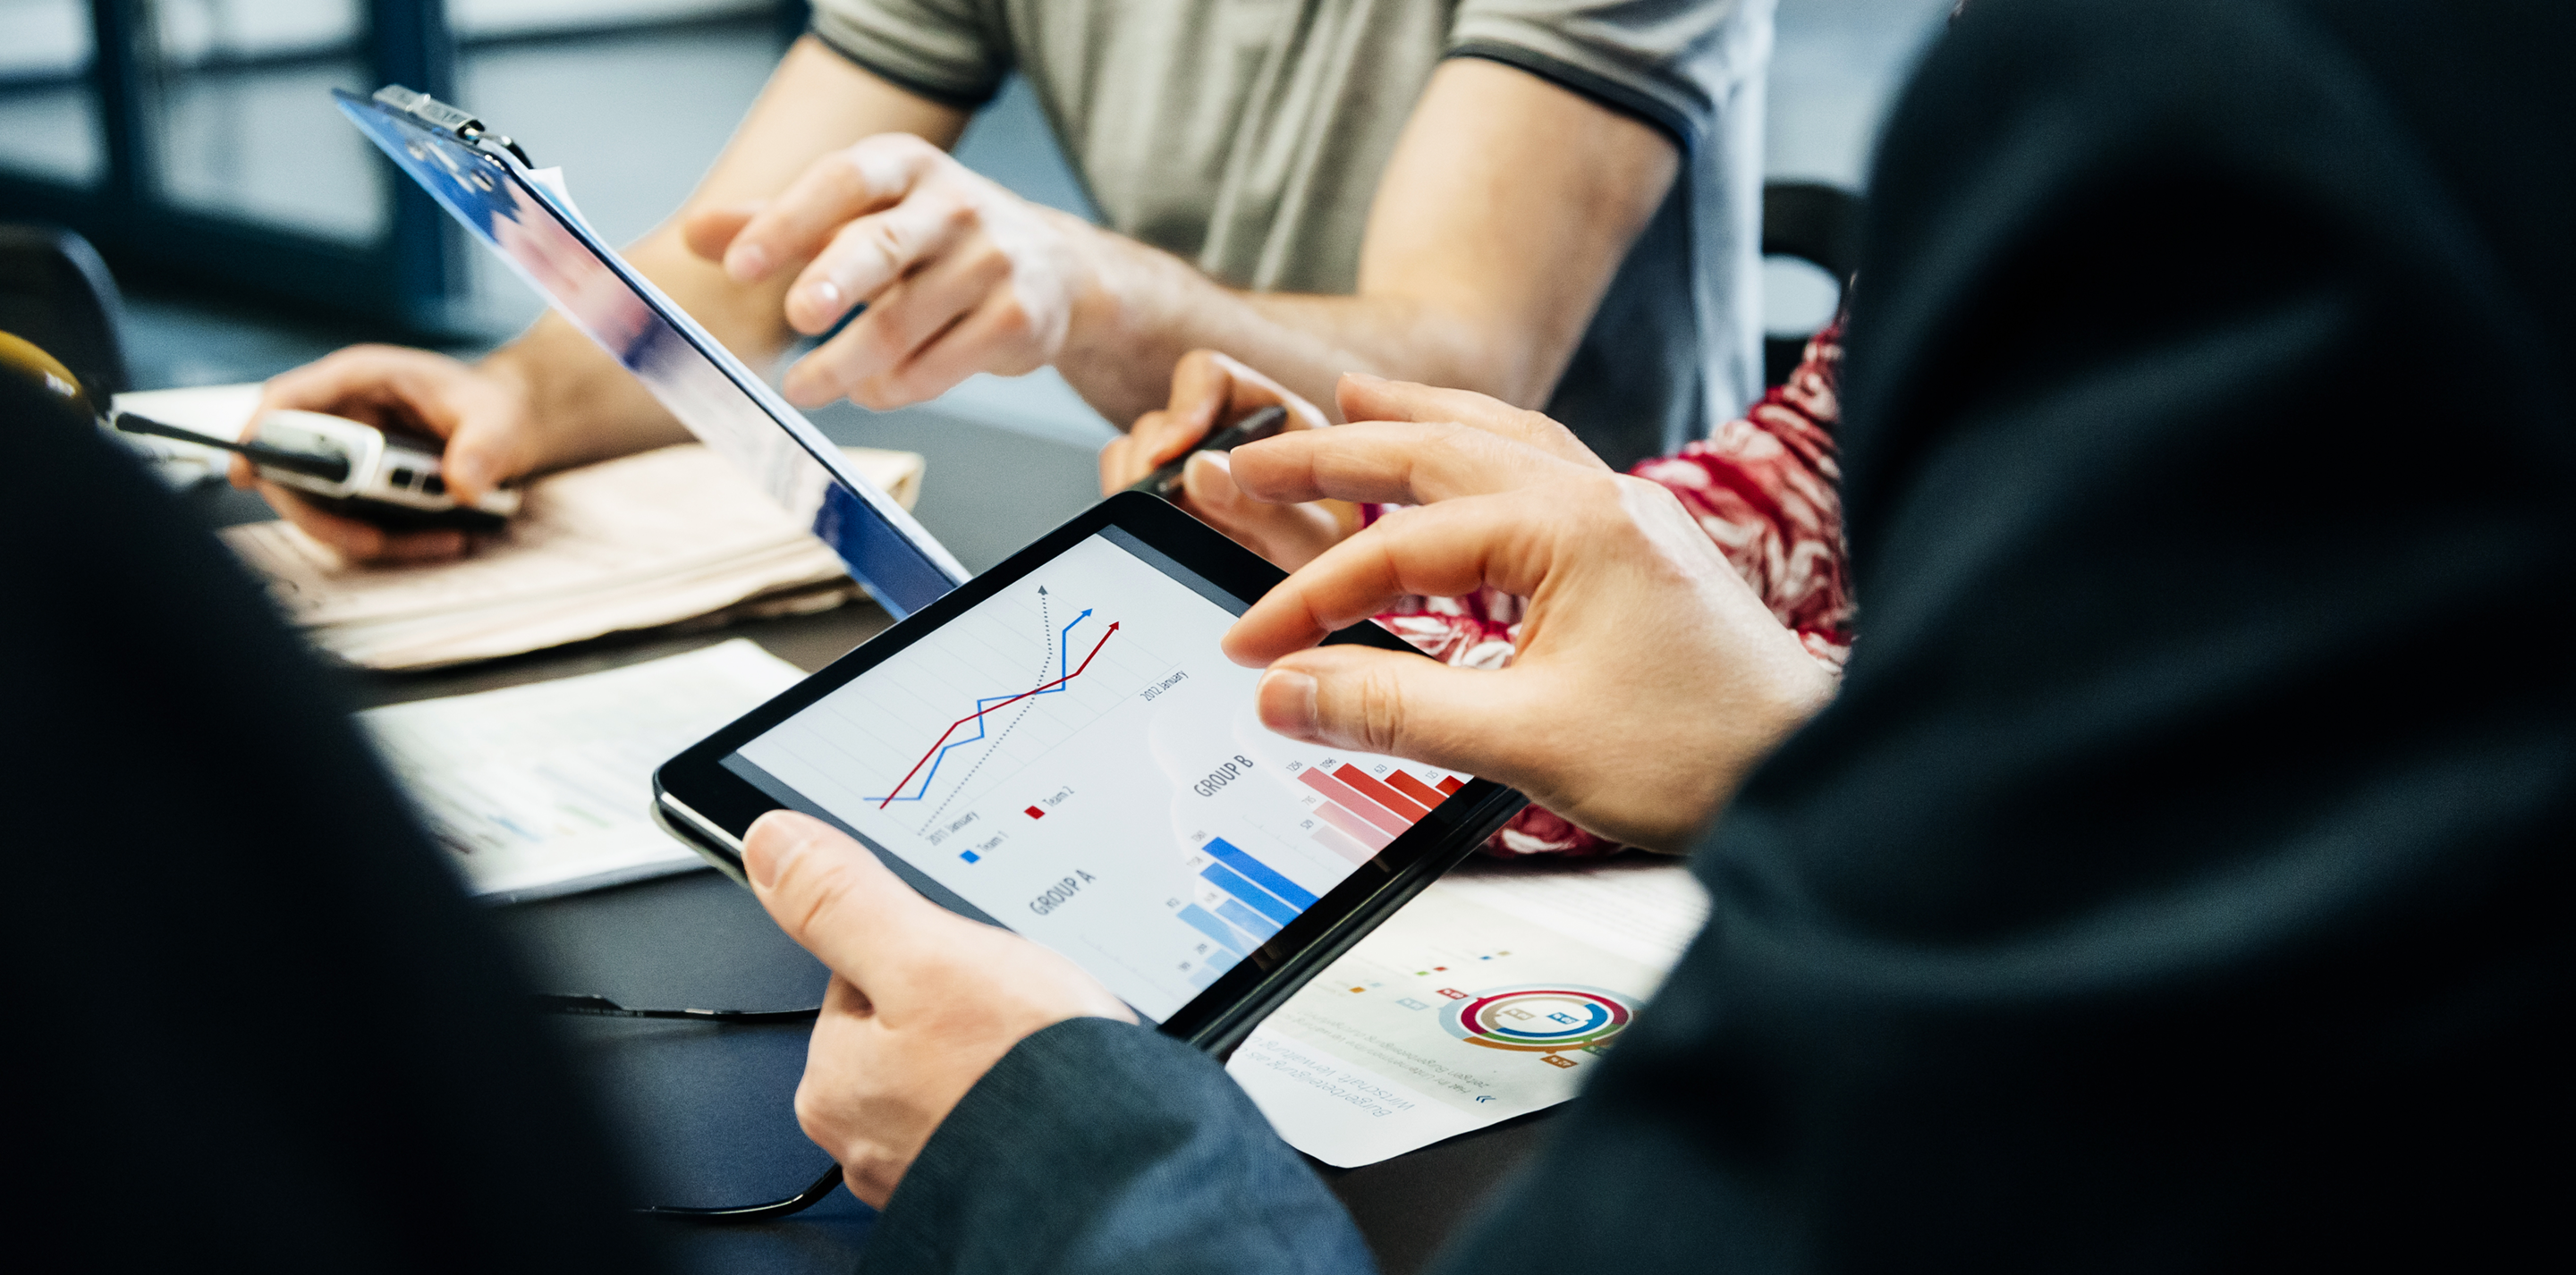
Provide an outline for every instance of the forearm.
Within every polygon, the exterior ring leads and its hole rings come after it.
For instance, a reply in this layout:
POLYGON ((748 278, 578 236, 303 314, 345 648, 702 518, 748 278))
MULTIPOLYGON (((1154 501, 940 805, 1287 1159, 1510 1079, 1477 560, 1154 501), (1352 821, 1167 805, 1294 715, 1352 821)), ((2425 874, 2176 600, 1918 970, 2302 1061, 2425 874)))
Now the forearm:
MULTIPOLYGON (((784 270, 757 284, 741 284, 690 248, 681 228, 696 214, 754 205, 777 194, 818 157, 874 133, 911 132, 942 146, 952 145, 965 124, 963 112, 926 101, 873 76, 808 37, 790 49, 731 142, 683 206, 624 253, 629 262, 742 360, 762 370, 796 338, 783 314, 783 299, 795 272, 784 270)), ((559 315, 549 312, 524 334, 492 355, 485 365, 525 386, 550 469, 685 439, 685 430, 623 367, 559 315)))
POLYGON ((1076 314, 1059 368, 1085 399, 1120 427, 1165 403, 1171 368, 1186 351, 1217 349, 1259 369, 1328 412, 1334 411, 1336 380, 1347 371, 1474 390, 1529 408, 1545 402, 1572 351, 1572 342, 1395 290, 1344 296, 1248 293, 1225 287, 1169 254, 1097 231, 1104 280, 1076 314))
MULTIPOLYGON (((687 431, 626 368, 558 313, 550 310, 526 332, 485 359, 484 368, 523 387, 533 428, 541 434, 545 469, 563 468, 688 439, 687 431)), ((735 354, 757 370, 779 355, 791 335, 778 315, 777 288, 748 288, 725 281, 720 269, 695 257, 681 241, 675 225, 664 225, 628 249, 625 257, 735 354)))
POLYGON ((1168 369, 1190 348, 1213 348, 1259 368, 1310 401, 1330 407, 1337 377, 1348 371, 1477 391, 1525 408, 1541 407, 1550 396, 1635 239, 1670 192, 1679 172, 1680 151, 1656 129, 1519 70, 1475 59, 1456 59, 1437 70, 1378 186, 1351 295, 1250 294, 1227 289, 1169 254, 1093 231, 1093 288, 1076 315, 1061 368, 1093 404, 1121 426, 1164 402, 1168 369))

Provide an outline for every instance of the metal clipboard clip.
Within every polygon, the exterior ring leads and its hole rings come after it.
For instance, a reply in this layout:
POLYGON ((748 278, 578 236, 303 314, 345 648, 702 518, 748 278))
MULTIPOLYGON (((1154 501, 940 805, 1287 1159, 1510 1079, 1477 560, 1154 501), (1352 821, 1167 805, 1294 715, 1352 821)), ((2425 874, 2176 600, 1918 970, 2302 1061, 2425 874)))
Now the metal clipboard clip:
POLYGON ((471 145, 489 143, 504 148, 526 168, 535 167, 525 151, 508 136, 490 132, 478 119, 463 110, 439 101, 427 94, 398 85, 386 85, 372 95, 373 101, 430 129, 448 133, 471 145))

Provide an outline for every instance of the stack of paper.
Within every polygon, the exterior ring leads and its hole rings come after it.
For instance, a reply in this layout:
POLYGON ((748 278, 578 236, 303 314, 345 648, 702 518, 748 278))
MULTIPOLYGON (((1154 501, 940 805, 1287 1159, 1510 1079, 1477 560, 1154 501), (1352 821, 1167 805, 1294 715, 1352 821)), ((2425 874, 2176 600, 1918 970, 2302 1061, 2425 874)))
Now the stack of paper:
MULTIPOLYGON (((676 623, 756 599, 779 601, 786 610, 821 609, 847 599, 855 588, 835 555, 706 448, 689 443, 553 475, 529 485, 519 517, 461 561, 416 565, 356 565, 283 521, 229 528, 222 534, 240 556, 268 578, 276 600, 321 648, 352 664, 379 669, 423 668, 523 652, 614 632, 676 623)), ((862 474, 907 506, 917 493, 923 464, 918 454, 845 449, 862 474)))
POLYGON ((698 651, 604 672, 496 691, 384 707, 358 715, 437 839, 447 847, 474 893, 516 900, 543 897, 691 869, 701 860, 649 821, 650 774, 668 758, 802 679, 801 671, 742 638, 698 651))
MULTIPOLYGON (((502 534, 478 538, 473 555, 455 562, 394 566, 353 564, 282 520, 229 528, 222 535, 245 561, 268 578, 276 600, 322 649, 351 664, 380 669, 415 669, 500 657, 624 630, 657 627, 716 613, 773 614, 827 609, 858 593, 836 556, 729 464, 693 443, 551 475, 527 487, 522 512, 502 534)), ((259 399, 260 386, 242 384, 118 395, 117 407, 220 437, 238 437, 259 399)), ((918 454, 844 448, 857 471, 907 508, 916 500, 924 466, 918 454)), ((153 459, 174 486, 222 472, 228 454, 183 442, 119 434, 153 459)))

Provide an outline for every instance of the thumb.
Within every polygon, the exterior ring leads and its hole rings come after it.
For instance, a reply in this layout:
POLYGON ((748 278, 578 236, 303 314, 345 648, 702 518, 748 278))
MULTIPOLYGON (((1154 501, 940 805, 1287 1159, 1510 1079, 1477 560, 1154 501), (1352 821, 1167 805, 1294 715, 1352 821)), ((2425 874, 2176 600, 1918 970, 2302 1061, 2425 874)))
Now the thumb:
POLYGON ((926 923, 947 915, 888 870, 869 849, 823 821, 794 811, 774 810, 754 822, 744 841, 744 861, 754 893, 780 929, 837 973, 865 991, 884 974, 889 962, 908 950, 923 950, 919 937, 926 923))
POLYGON ((440 471, 458 500, 469 503, 478 500, 503 483, 526 475, 537 463, 536 445, 528 429, 512 427, 510 421, 477 415, 464 420, 445 446, 440 471))
POLYGON ((1523 718, 1515 706, 1526 680, 1512 672, 1456 669, 1417 654, 1343 645, 1318 647, 1281 657, 1269 666, 1256 690, 1257 711, 1263 724, 1274 732, 1307 742, 1399 757, 1482 776, 1505 777, 1515 769, 1509 749, 1519 734, 1506 724, 1523 718))

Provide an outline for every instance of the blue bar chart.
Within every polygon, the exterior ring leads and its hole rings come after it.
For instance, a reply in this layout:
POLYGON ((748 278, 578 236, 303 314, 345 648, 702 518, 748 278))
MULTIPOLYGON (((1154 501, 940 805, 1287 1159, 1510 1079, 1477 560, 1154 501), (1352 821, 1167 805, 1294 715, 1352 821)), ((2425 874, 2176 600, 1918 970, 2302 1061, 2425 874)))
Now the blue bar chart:
POLYGON ((1241 951, 1256 947, 1317 901, 1316 896, 1264 862, 1222 837, 1212 837, 1200 848, 1210 859, 1198 871, 1201 878, 1221 891, 1224 896, 1214 909, 1214 917, 1222 918, 1239 933, 1229 948, 1241 951))

